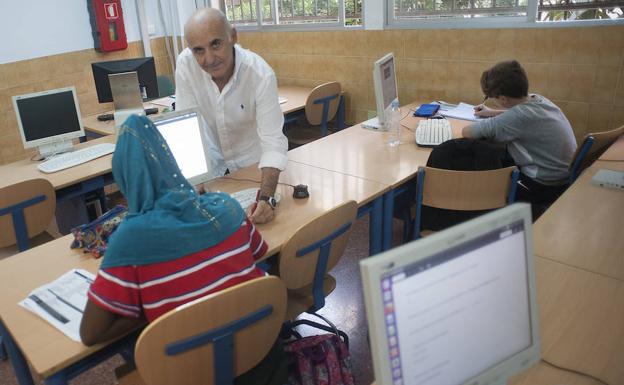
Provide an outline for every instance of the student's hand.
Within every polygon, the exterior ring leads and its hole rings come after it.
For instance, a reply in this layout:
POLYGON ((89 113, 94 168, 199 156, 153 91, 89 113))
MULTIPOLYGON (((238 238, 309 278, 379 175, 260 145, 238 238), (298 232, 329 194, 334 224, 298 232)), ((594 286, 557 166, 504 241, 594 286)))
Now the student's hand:
POLYGON ((266 201, 261 200, 256 203, 250 206, 247 211, 247 214, 250 220, 255 224, 260 224, 267 223, 273 220, 275 215, 274 210, 266 201))
POLYGON ((474 115, 478 117, 483 117, 483 118, 496 116, 506 111, 507 110, 499 110, 488 107, 484 104, 480 104, 474 107, 474 115))

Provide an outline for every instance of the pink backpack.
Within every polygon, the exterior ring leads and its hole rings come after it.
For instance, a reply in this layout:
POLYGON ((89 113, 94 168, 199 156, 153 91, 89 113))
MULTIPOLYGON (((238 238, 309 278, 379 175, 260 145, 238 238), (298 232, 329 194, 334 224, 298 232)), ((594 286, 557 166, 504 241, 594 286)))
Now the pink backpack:
POLYGON ((335 334, 325 334, 323 335, 311 336, 285 343, 284 349, 288 356, 289 365, 288 372, 288 385, 354 385, 350 356, 347 345, 335 334))

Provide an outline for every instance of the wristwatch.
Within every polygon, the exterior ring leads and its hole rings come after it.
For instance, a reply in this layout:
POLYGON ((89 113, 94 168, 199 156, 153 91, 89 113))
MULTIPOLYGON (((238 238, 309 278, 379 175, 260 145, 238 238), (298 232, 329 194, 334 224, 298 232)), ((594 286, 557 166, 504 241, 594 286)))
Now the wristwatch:
POLYGON ((258 197, 258 201, 264 201, 268 203, 270 207, 274 210, 277 206, 277 202, 274 197, 265 195, 261 195, 258 197))

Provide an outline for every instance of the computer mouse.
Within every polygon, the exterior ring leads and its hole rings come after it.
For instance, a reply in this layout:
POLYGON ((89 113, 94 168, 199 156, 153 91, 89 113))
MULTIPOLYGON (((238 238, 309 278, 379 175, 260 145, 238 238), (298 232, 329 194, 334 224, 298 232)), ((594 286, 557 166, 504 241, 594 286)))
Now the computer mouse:
POLYGON ((298 199, 302 199, 307 198, 309 197, 308 186, 306 185, 301 184, 294 186, 293 197, 293 198, 298 199))

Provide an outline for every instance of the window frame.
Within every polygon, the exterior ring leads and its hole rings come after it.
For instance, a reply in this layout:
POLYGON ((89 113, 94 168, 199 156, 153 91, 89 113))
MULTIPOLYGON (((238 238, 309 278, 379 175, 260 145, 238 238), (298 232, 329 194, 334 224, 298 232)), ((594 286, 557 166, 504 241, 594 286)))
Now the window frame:
MULTIPOLYGON (((241 25, 233 21, 232 24, 238 31, 310 31, 337 30, 359 30, 364 29, 364 10, 362 10, 362 25, 356 26, 348 26, 344 25, 345 21, 345 0, 337 0, 338 4, 338 21, 325 23, 278 24, 279 20, 278 11, 278 0, 270 0, 272 4, 271 10, 271 14, 274 24, 262 24, 262 17, 263 17, 261 4, 262 0, 256 0, 256 24, 241 25)), ((226 8, 226 0, 221 0, 221 8, 227 15, 226 8)))
POLYGON ((600 19, 578 20, 554 21, 537 21, 538 5, 538 0, 527 0, 527 12, 526 16, 500 16, 469 18, 451 18, 445 19, 427 18, 409 20, 405 19, 399 20, 393 20, 389 15, 393 15, 395 0, 382 0, 385 4, 385 20, 384 24, 386 29, 473 29, 496 28, 551 28, 593 26, 620 25, 624 24, 624 18, 614 19, 600 19))

